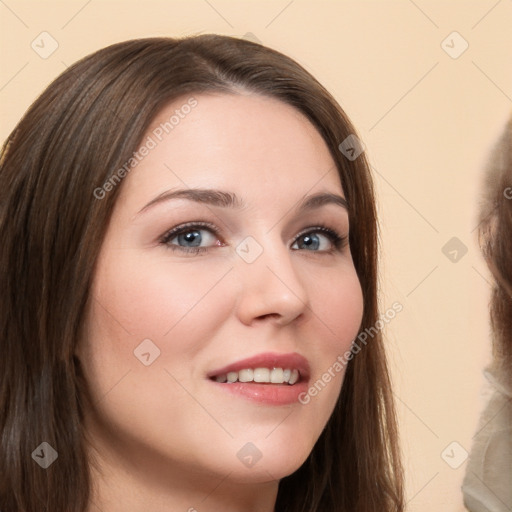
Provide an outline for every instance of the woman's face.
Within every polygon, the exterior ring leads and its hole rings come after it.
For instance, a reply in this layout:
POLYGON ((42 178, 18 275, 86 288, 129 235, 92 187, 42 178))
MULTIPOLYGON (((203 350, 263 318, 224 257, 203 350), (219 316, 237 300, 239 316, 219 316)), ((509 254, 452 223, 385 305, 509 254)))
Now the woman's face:
POLYGON ((348 350, 360 327, 363 307, 362 293, 348 244, 349 222, 340 180, 326 144, 310 122, 295 109, 276 100, 256 95, 198 94, 194 108, 182 108, 188 97, 162 110, 142 140, 148 150, 139 151, 140 161, 126 176, 103 243, 94 278, 87 321, 87 335, 79 353, 95 404, 86 416, 86 426, 102 456, 153 477, 196 478, 206 474, 243 482, 260 482, 283 478, 298 468, 308 456, 330 416, 341 389, 344 370, 334 363, 348 350), (166 124, 177 109, 180 121, 166 124))

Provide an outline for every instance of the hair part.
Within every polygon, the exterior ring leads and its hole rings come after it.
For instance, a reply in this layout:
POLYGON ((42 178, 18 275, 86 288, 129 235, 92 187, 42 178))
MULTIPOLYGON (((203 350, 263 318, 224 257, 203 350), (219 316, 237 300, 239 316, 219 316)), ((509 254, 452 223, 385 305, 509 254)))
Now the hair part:
MULTIPOLYGON (((77 62, 56 79, 32 105, 4 145, 0 161, 0 279, 3 289, 0 301, 0 318, 2 358, 0 362, 0 508, 3 512, 20 511, 84 512, 89 502, 91 481, 83 416, 89 394, 74 349, 84 333, 84 320, 97 258, 122 182, 99 201, 93 191, 102 186, 131 158, 156 115, 167 103, 188 95, 213 92, 235 94, 241 90, 281 100, 303 113, 321 134, 335 162, 349 206, 350 243, 354 264, 362 287, 365 307, 360 331, 371 328, 378 319, 377 290, 377 224, 372 182, 365 154, 350 162, 338 149, 339 144, 356 131, 333 97, 299 64, 276 51, 251 42, 230 37, 207 34, 179 39, 155 38, 128 41, 107 47, 77 62), (58 460, 44 471, 32 460, 31 453, 44 440, 58 451, 58 460)), ((322 512, 329 510, 353 512, 401 512, 404 506, 395 414, 381 332, 348 363, 341 394, 331 418, 307 460, 296 472, 280 481, 276 510, 283 512, 322 512)))

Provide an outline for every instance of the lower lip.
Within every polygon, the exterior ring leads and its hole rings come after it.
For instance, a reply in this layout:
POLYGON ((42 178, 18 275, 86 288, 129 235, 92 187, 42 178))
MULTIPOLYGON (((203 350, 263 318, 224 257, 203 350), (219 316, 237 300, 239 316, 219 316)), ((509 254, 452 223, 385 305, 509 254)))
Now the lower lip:
POLYGON ((307 392, 307 382, 298 382, 293 385, 283 384, 264 384, 251 382, 249 383, 236 382, 232 383, 221 383, 211 380, 213 384, 228 392, 259 403, 263 403, 269 405, 287 405, 299 402, 299 396, 303 393, 307 392))

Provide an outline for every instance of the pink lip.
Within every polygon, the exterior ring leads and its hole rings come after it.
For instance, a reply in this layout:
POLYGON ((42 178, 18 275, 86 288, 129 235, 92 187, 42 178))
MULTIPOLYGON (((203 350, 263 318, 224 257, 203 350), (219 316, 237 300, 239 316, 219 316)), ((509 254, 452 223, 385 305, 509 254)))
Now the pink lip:
POLYGON ((283 354, 273 353, 263 353, 252 357, 241 360, 210 372, 207 375, 211 383, 223 390, 257 402, 273 405, 284 405, 298 402, 299 395, 307 391, 310 372, 309 362, 302 355, 295 353, 283 354), (226 374, 231 371, 238 371, 248 368, 259 368, 271 368, 295 369, 299 370, 300 376, 299 381, 292 385, 287 384, 245 383, 238 382, 232 383, 220 383, 212 380, 215 376, 226 374))

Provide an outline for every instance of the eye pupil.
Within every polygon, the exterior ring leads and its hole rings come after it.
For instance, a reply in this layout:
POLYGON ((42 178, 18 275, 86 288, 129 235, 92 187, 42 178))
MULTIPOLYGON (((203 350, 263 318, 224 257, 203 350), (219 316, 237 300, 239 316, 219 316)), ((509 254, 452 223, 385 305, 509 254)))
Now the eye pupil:
POLYGON ((315 250, 319 248, 320 242, 318 236, 314 235, 304 235, 302 238, 302 244, 304 248, 312 249, 316 249, 315 250))
POLYGON ((178 236, 178 242, 182 245, 186 245, 190 247, 195 247, 201 245, 202 238, 201 234, 199 230, 193 230, 178 236))

